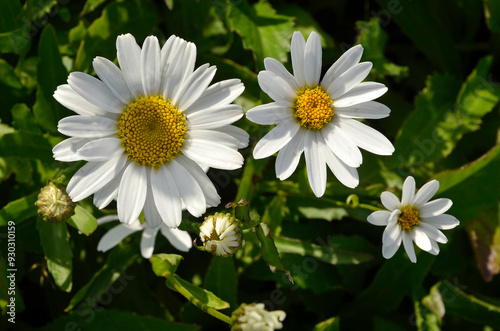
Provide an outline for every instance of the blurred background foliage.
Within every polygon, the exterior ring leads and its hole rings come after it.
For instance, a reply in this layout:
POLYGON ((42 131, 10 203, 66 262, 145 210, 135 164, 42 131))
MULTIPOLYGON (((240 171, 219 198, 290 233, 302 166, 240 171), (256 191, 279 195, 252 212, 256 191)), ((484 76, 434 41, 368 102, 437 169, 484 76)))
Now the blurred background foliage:
MULTIPOLYGON (((99 0, 47 0, 29 1, 9 0, 0 2, 0 247, 0 309, 2 313, 0 328, 58 330, 224 330, 224 324, 198 309, 165 285, 165 279, 156 276, 149 261, 140 257, 137 233, 105 255, 96 251, 97 243, 109 226, 96 229, 95 218, 114 211, 98 211, 88 199, 78 203, 77 212, 69 222, 56 225, 38 220, 34 203, 42 187, 63 175, 69 178, 83 164, 55 162, 50 149, 64 138, 57 132, 57 121, 71 114, 52 97, 57 85, 64 84, 70 71, 81 71, 93 74, 92 59, 99 55, 116 61, 116 36, 131 32, 140 44, 151 33, 164 42, 172 33, 198 45, 197 65, 208 63, 218 66, 215 81, 240 77, 247 89, 237 101, 245 110, 270 100, 259 88, 256 76, 266 56, 276 58, 289 68, 290 35, 298 30, 306 36, 313 30, 320 34, 323 47, 323 73, 346 49, 360 42, 365 48, 363 59, 375 64, 368 79, 385 83, 390 90, 378 100, 392 109, 390 118, 368 122, 395 143, 396 151, 390 158, 363 153, 364 161, 359 170, 361 183, 354 191, 342 186, 330 173, 326 194, 318 200, 310 190, 303 161, 293 176, 282 182, 274 177, 274 159, 256 160, 250 157, 253 146, 269 129, 242 119, 237 124, 251 134, 251 145, 241 153, 247 158, 243 169, 232 171, 208 171, 222 198, 222 205, 208 212, 225 211, 223 204, 245 198, 271 231, 275 243, 268 252, 252 232, 245 232, 245 246, 232 258, 220 258, 192 249, 180 263, 175 275, 212 292, 231 306, 220 311, 229 315, 240 303, 265 302, 269 310, 286 310, 285 330, 456 330, 500 330, 500 202, 499 100, 500 96, 500 2, 495 0, 368 0, 364 1, 280 0, 133 0, 121 1, 99 0), (437 257, 424 253, 418 255, 418 264, 411 264, 402 249, 389 261, 381 258, 381 229, 366 223, 366 216, 380 206, 379 194, 387 189, 399 194, 405 176, 412 174, 419 187, 432 178, 441 181, 438 196, 450 198, 455 202, 449 213, 460 219, 462 225, 446 233, 449 240, 437 257), (6 225, 10 220, 16 222, 16 325, 7 322, 8 285, 6 225), (271 273, 262 256, 271 264, 277 263, 293 277, 293 285, 282 272, 271 273)), ((169 243, 159 235, 155 252, 176 253, 169 243)), ((184 214, 183 229, 195 230, 202 220, 184 214)))

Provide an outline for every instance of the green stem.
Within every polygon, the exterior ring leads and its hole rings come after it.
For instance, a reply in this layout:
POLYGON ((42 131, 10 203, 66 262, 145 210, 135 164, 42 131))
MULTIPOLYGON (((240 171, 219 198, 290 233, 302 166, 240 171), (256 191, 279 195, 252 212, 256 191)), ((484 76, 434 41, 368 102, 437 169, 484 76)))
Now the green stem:
POLYGON ((188 299, 191 303, 205 312, 222 321, 232 326, 232 318, 206 305, 196 298, 175 279, 174 274, 170 274, 166 275, 166 279, 170 286, 171 286, 178 292, 188 299))

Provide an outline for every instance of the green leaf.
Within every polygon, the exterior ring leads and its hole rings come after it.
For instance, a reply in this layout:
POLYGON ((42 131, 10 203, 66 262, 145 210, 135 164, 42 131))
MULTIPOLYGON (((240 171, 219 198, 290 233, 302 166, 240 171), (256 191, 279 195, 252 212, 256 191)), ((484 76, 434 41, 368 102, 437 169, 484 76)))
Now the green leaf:
POLYGON ((49 23, 44 29, 41 35, 38 47, 39 61, 37 68, 37 88, 36 101, 33 107, 33 112, 36 120, 42 128, 50 132, 57 133, 57 123, 62 118, 71 115, 70 111, 66 109, 55 100, 53 94, 57 86, 65 83, 68 76, 65 66, 63 65, 61 56, 59 52, 55 30, 49 23))
POLYGON ((392 0, 377 0, 385 12, 379 16, 384 16, 385 21, 381 23, 386 25, 393 20, 400 26, 402 30, 427 57, 434 65, 447 71, 452 72, 460 72, 460 64, 459 55, 454 46, 454 42, 451 36, 445 28, 441 18, 438 15, 436 10, 433 10, 433 0, 413 1, 408 0, 395 2, 392 0), (426 19, 421 18, 426 17, 426 19))
POLYGON ((24 104, 15 104, 11 111, 13 118, 13 125, 15 129, 35 134, 41 134, 41 132, 35 121, 33 115, 28 107, 24 104))
POLYGON ((441 330, 439 321, 438 317, 420 302, 416 301, 414 304, 415 310, 415 321, 418 331, 439 331, 441 330))
POLYGON ((166 277, 171 274, 174 274, 183 258, 182 256, 175 254, 156 254, 150 258, 153 270, 156 275, 160 277, 166 277))
POLYGON ((10 1, 4 1, 0 2, 0 32, 11 31, 19 27, 20 23, 18 19, 18 15, 19 15, 22 9, 21 5, 19 0, 12 0, 10 1))
POLYGON ((38 198, 39 192, 35 192, 27 196, 10 202, 0 210, 0 226, 7 226, 8 222, 11 221, 15 222, 17 226, 24 221, 37 215, 37 209, 34 204, 38 198))
POLYGON ((288 16, 277 14, 268 2, 262 0, 253 5, 249 5, 246 1, 241 2, 238 6, 231 6, 231 10, 230 15, 232 23, 232 31, 236 31, 243 39, 243 45, 245 49, 252 50, 255 58, 257 69, 264 69, 263 61, 265 57, 271 57, 281 62, 287 62, 287 53, 290 49, 290 42, 293 31, 293 20, 288 16))
POLYGON ((35 134, 27 132, 15 131, 14 133, 6 134, 0 137, 0 154, 3 157, 15 157, 31 159, 38 159, 43 162, 50 163, 54 161, 52 157, 52 145, 47 139, 47 138, 39 134, 35 134))
POLYGON ((94 11, 100 6, 106 2, 106 0, 87 0, 81 13, 79 14, 82 15, 82 16, 90 13, 94 11))
POLYGON ((82 233, 88 236, 96 230, 97 226, 97 222, 95 217, 90 212, 83 208, 79 204, 75 208, 75 214, 66 221, 69 225, 73 227, 82 233))
MULTIPOLYGON (((177 275, 173 274, 167 277, 166 281, 166 285, 171 289, 175 291, 179 292, 189 299, 189 295, 193 297, 206 306, 218 310, 225 309, 230 307, 229 303, 223 300, 216 296, 213 292, 203 289, 184 280, 177 275)), ((193 302, 191 297, 190 301, 193 302)))
POLYGON ((466 288, 466 285, 452 284, 450 281, 446 280, 440 284, 438 288, 444 302, 447 314, 451 314, 482 325, 496 326, 500 325, 500 307, 489 303, 465 292, 460 288, 466 288))
POLYGON ((169 10, 173 10, 174 5, 174 1, 172 0, 164 0, 165 3, 169 10))
POLYGON ((491 282, 494 276, 500 273, 500 260, 492 257, 496 256, 500 256, 500 205, 495 203, 494 207, 487 210, 480 211, 477 217, 470 220, 466 223, 466 229, 472 244, 477 265, 485 282, 491 282))
POLYGON ((273 239, 270 234, 270 230, 268 226, 264 223, 260 223, 258 227, 254 228, 254 231, 261 244, 261 249, 262 257, 273 273, 277 271, 282 272, 286 275, 293 285, 293 280, 289 272, 283 264, 280 258, 278 250, 273 239))
POLYGON ((236 309, 237 303, 237 288, 238 280, 233 258, 214 256, 205 276, 205 288, 210 291, 211 291, 217 296, 225 299, 229 304, 232 310, 236 309))
POLYGON ((75 308, 80 302, 84 301, 78 309, 90 308, 94 307, 97 299, 108 290, 115 294, 122 291, 124 286, 127 286, 130 281, 134 280, 136 276, 126 274, 124 270, 140 257, 138 244, 134 241, 127 245, 120 245, 112 250, 108 256, 106 262, 101 269, 97 271, 91 279, 74 295, 65 311, 69 311, 75 308), (118 280, 118 286, 113 285, 118 280))
POLYGON ((340 329, 340 319, 337 317, 333 317, 326 320, 315 325, 315 327, 313 331, 339 331, 340 329))
POLYGON ((95 309, 88 308, 78 312, 69 314, 58 318, 40 330, 50 331, 53 330, 80 330, 84 331, 103 330, 126 330, 143 331, 158 330, 181 331, 197 331, 200 329, 198 326, 179 323, 173 323, 160 319, 147 316, 142 316, 126 311, 95 309))
POLYGON ((37 221, 37 227, 47 263, 48 270, 53 277, 56 284, 60 289, 66 292, 70 292, 72 288, 72 253, 69 241, 69 234, 65 222, 57 223, 46 222, 39 219, 37 221))
POLYGON ((454 215, 463 223, 477 216, 481 210, 486 210, 500 199, 499 184, 500 186, 500 176, 498 176, 498 170, 500 167, 500 145, 496 145, 493 149, 475 161, 463 166, 458 169, 441 172, 434 177, 439 181, 440 187, 438 191, 438 195, 452 200, 454 205, 448 213, 454 215))
POLYGON ((363 56, 363 60, 371 61, 374 64, 371 73, 377 80, 378 77, 387 75, 396 77, 397 79, 405 77, 408 75, 408 67, 399 66, 386 59, 384 55, 384 49, 388 38, 386 33, 380 26, 379 18, 372 18, 369 22, 361 21, 356 22, 356 26, 359 33, 357 38, 357 42, 364 46, 363 56))
POLYGON ((2 108, 7 110, 11 108, 15 103, 21 101, 22 97, 26 95, 26 89, 23 87, 19 78, 16 74, 13 68, 4 60, 0 58, 0 89, 3 91, 0 94, 0 103, 2 104, 2 108))
POLYGON ((482 2, 484 6, 484 15, 486 19, 486 22, 491 31, 498 33, 500 32, 500 4, 498 1, 492 0, 483 0, 482 2))
POLYGON ((112 59, 116 58, 116 39, 119 34, 131 33, 137 40, 140 44, 141 41, 158 21, 157 11, 152 2, 148 1, 139 2, 133 1, 127 1, 125 2, 113 2, 106 6, 103 11, 101 16, 92 22, 87 31, 87 33, 78 50, 74 65, 76 70, 87 72, 90 70, 93 58, 97 56, 103 56, 112 59))
POLYGON ((334 237, 328 245, 321 246, 304 241, 290 238, 280 237, 275 237, 274 241, 280 253, 288 253, 297 254, 303 256, 312 256, 328 263, 336 265, 339 264, 358 264, 372 260, 372 256, 369 254, 341 249, 338 249, 337 246, 342 246, 335 243, 334 237))

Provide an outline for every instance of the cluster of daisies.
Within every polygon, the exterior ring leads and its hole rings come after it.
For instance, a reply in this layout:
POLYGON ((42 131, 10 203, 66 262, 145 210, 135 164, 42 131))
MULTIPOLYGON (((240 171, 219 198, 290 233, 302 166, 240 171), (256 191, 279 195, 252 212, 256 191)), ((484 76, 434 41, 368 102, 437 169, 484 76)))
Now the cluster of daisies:
MULTIPOLYGON (((99 224, 117 220, 122 223, 111 229, 101 240, 98 246, 99 251, 107 251, 133 232, 142 231, 141 252, 146 259, 152 256, 158 230, 178 249, 185 252, 193 246, 188 232, 177 229, 181 222, 183 209, 195 217, 202 217, 208 207, 218 206, 221 200, 214 185, 206 173, 209 168, 232 170, 240 168, 245 160, 238 150, 249 145, 249 133, 232 124, 244 116, 244 110, 233 102, 245 89, 239 78, 212 83, 217 67, 206 64, 196 68, 196 45, 172 35, 162 47, 154 35, 146 38, 141 48, 131 34, 118 36, 116 43, 118 66, 106 58, 96 57, 92 64, 98 78, 81 72, 70 73, 67 84, 59 86, 53 95, 57 101, 77 114, 59 120, 58 131, 69 137, 53 148, 54 159, 66 162, 87 161, 70 180, 66 190, 72 201, 79 201, 93 195, 93 203, 101 210, 116 200, 118 214, 99 219, 99 224)), ((360 62, 363 51, 362 45, 354 46, 343 54, 321 77, 322 49, 319 35, 313 31, 306 41, 300 32, 294 32, 291 41, 292 74, 277 60, 268 57, 264 61, 265 69, 258 74, 259 86, 274 102, 256 106, 246 112, 246 119, 261 125, 276 125, 254 145, 253 154, 254 159, 268 158, 277 152, 275 164, 276 177, 283 180, 293 175, 304 152, 308 179, 313 193, 319 198, 325 193, 328 167, 342 185, 353 188, 359 184, 358 168, 363 162, 361 149, 379 155, 392 155, 394 146, 384 135, 357 119, 379 119, 389 116, 391 109, 375 100, 386 92, 387 88, 381 83, 365 81, 373 65, 369 62, 360 62)), ((430 200, 440 185, 433 179, 416 193, 414 178, 408 177, 404 182, 401 201, 392 193, 384 192, 380 198, 386 210, 375 211, 368 218, 369 223, 386 227, 382 239, 382 253, 385 258, 391 258, 402 243, 411 261, 417 262, 413 242, 421 249, 432 254, 439 254, 439 243, 446 243, 446 238, 440 230, 453 228, 459 224, 457 219, 445 213, 453 203, 448 199, 430 200)), ((219 255, 229 255, 240 246, 241 239, 237 224, 226 214, 207 218, 201 228, 201 237, 207 249, 219 255)))

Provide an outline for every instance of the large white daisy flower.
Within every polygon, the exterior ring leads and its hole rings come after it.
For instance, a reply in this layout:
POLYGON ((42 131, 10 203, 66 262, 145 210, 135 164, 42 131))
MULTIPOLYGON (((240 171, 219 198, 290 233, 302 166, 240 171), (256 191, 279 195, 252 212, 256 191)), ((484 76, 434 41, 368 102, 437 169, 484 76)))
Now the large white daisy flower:
POLYGON ((60 103, 78 114, 59 120, 58 131, 70 137, 53 148, 55 160, 68 162, 82 160, 88 161, 71 179, 66 190, 74 202, 94 194, 94 204, 99 208, 103 208, 116 198, 119 220, 129 225, 136 221, 142 210, 150 227, 157 228, 162 222, 171 227, 177 227, 181 221, 181 212, 183 204, 192 215, 199 217, 206 211, 206 207, 219 205, 220 199, 214 186, 200 166, 231 170, 240 168, 244 159, 237 150, 248 145, 248 133, 230 124, 242 117, 243 111, 241 107, 232 103, 245 89, 239 79, 226 80, 209 86, 217 68, 204 64, 195 70, 196 48, 194 44, 172 35, 161 49, 157 38, 153 36, 147 37, 141 49, 131 34, 118 36, 116 44, 119 68, 106 58, 96 57, 92 64, 100 80, 82 72, 71 72, 67 84, 58 87, 54 96, 60 103))
POLYGON ((376 211, 369 215, 367 219, 373 225, 386 226, 382 239, 383 244, 382 253, 385 259, 389 259, 395 254, 402 242, 407 254, 413 263, 417 262, 413 241, 423 250, 435 255, 439 254, 439 247, 437 243, 447 243, 447 238, 440 230, 454 229, 460 222, 452 215, 444 214, 452 205, 452 200, 445 198, 429 201, 439 188, 439 183, 436 179, 426 183, 415 195, 415 179, 409 175, 403 185, 401 202, 392 192, 385 191, 381 195, 381 202, 389 211, 376 211))
POLYGON ((278 151, 275 167, 277 177, 282 180, 287 179, 295 170, 304 151, 309 182, 314 193, 318 198, 325 193, 327 175, 326 164, 340 182, 351 188, 358 186, 359 180, 356 168, 362 164, 362 156, 358 147, 379 155, 391 155, 395 149, 388 139, 376 130, 354 119, 358 118, 375 119, 387 117, 391 110, 383 104, 371 100, 377 98, 386 92, 387 88, 382 84, 374 82, 361 82, 368 75, 373 65, 369 62, 359 63, 363 50, 361 44, 353 47, 344 53, 328 70, 320 82, 322 55, 321 43, 318 34, 312 31, 306 43, 300 32, 294 32, 291 43, 292 76, 281 63, 272 58, 265 58, 264 63, 266 69, 258 74, 259 85, 275 102, 258 106, 249 110, 246 115, 250 121, 264 125, 277 125, 257 143, 253 152, 254 158, 259 159, 270 156, 278 151))
MULTIPOLYGON (((129 225, 127 224, 120 224, 109 230, 101 239, 98 244, 97 250, 103 252, 107 251, 114 247, 129 235, 138 231, 142 231, 141 241, 140 244, 141 254, 144 258, 148 259, 152 256, 158 231, 161 231, 162 235, 172 244, 172 246, 181 251, 186 252, 192 247, 192 241, 190 236, 187 231, 169 227, 163 223, 160 226, 153 229, 145 222, 142 223, 138 220, 129 225)), ((96 220, 99 225, 118 220, 118 215, 107 215, 96 220)))

